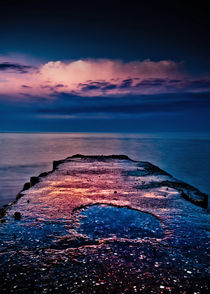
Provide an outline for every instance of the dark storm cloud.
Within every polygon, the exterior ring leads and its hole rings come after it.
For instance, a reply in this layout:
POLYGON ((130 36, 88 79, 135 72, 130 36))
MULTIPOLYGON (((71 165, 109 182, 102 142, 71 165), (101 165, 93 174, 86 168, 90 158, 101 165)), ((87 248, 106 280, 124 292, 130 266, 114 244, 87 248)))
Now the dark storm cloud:
POLYGON ((210 92, 201 93, 178 93, 158 95, 130 95, 122 97, 82 97, 65 93, 56 93, 53 100, 31 96, 27 103, 19 103, 19 101, 5 101, 5 97, 0 97, 0 107, 1 111, 0 120, 0 125, 2 129, 13 129, 14 122, 18 129, 23 130, 36 130, 39 124, 40 130, 49 131, 61 130, 72 131, 101 131, 102 125, 104 131, 136 131, 148 129, 149 130, 169 130, 173 129, 177 131, 177 129, 183 130, 183 126, 188 130, 204 130, 209 130, 210 92), (31 102, 36 100, 36 104, 31 102))
POLYGON ((100 113, 107 114, 115 113, 116 114, 144 114, 150 112, 157 112, 161 111, 161 112, 166 109, 171 111, 170 107, 166 107, 166 105, 164 105, 164 109, 162 109, 162 104, 153 104, 154 108, 149 104, 141 104, 119 105, 110 105, 86 107, 72 107, 68 108, 68 107, 49 109, 40 109, 39 112, 42 113, 49 114, 70 115, 76 114, 80 115, 85 113, 86 114, 100 113))
POLYGON ((58 84, 54 86, 56 87, 54 88, 61 88, 66 86, 62 84, 58 84))
MULTIPOLYGON (((117 89, 122 89, 126 90, 126 89, 130 90, 132 89, 139 88, 158 87, 163 86, 167 87, 170 86, 175 88, 178 84, 179 87, 184 82, 180 80, 174 80, 158 78, 144 79, 137 83, 135 82, 140 79, 136 78, 129 78, 131 79, 126 79, 117 84, 104 81, 99 82, 87 81, 88 82, 82 84, 81 82, 79 85, 80 89, 84 91, 97 90, 101 90, 103 91, 117 89)), ((199 86, 202 87, 202 86, 199 82, 199 86)), ((195 86, 196 88, 196 84, 195 82, 195 86)))
POLYGON ((170 94, 174 92, 189 92, 195 90, 201 92, 210 89, 210 79, 206 78, 200 79, 189 79, 185 78, 181 80, 181 79, 157 78, 143 79, 137 83, 137 78, 129 78, 131 79, 126 79, 120 82, 111 83, 106 81, 87 81, 86 83, 82 83, 78 84, 78 87, 83 93, 85 96, 85 92, 96 90, 104 91, 106 94, 106 91, 117 89, 122 90, 129 91, 133 93, 132 91, 148 90, 163 89, 170 94))
POLYGON ((143 80, 135 85, 137 86, 135 87, 149 87, 153 86, 151 87, 161 86, 165 84, 168 84, 169 82, 169 80, 167 79, 163 79, 158 78, 154 79, 147 79, 143 80))
POLYGON ((28 89, 32 88, 32 87, 27 85, 23 85, 20 87, 28 89))
POLYGON ((18 63, 2 62, 4 63, 0 63, 0 71, 12 71, 24 74, 25 73, 31 72, 30 71, 35 69, 35 67, 33 66, 18 64, 18 63))
POLYGON ((96 90, 101 88, 101 86, 96 85, 92 84, 86 85, 84 84, 81 88, 83 91, 96 90))
POLYGON ((130 96, 128 97, 108 99, 108 103, 105 98, 102 102, 100 97, 95 97, 90 99, 86 98, 70 96, 72 101, 68 101, 68 94, 63 100, 63 105, 62 103, 54 105, 46 105, 37 109, 37 112, 44 115, 58 115, 62 116, 71 115, 75 115, 80 118, 84 113, 89 115, 98 113, 99 114, 103 114, 108 116, 114 113, 116 117, 123 115, 130 115, 131 118, 133 114, 134 115, 144 115, 150 113, 174 113, 187 110, 188 111, 199 109, 210 109, 210 92, 205 93, 170 94, 170 98, 167 93, 167 95, 145 95, 144 99, 139 99, 139 96, 132 96, 132 101, 130 96))
POLYGON ((117 85, 109 83, 110 84, 108 84, 102 88, 104 89, 102 90, 112 90, 117 88, 117 85))
POLYGON ((131 79, 125 79, 125 81, 124 79, 119 87, 120 88, 126 88, 131 87, 133 80, 131 79))
POLYGON ((65 88, 66 86, 62 84, 58 84, 54 86, 48 85, 40 85, 40 88, 44 89, 48 89, 53 92, 48 95, 51 96, 53 94, 57 95, 55 94, 57 94, 57 90, 61 88, 65 88))
POLYGON ((201 89, 210 88, 210 79, 197 79, 199 80, 194 80, 187 82, 189 83, 189 87, 193 89, 201 89))
POLYGON ((96 90, 103 90, 122 89, 130 89, 151 87, 166 86, 170 85, 176 87, 176 85, 182 83, 182 81, 180 80, 173 80, 156 78, 146 79, 139 81, 141 82, 136 83, 137 78, 129 78, 131 79, 126 79, 121 82, 119 83, 121 84, 116 84, 103 81, 104 82, 95 82, 91 81, 84 84, 79 84, 79 86, 83 91, 96 90))
POLYGON ((85 91, 94 90, 111 90, 117 88, 117 85, 115 84, 104 81, 94 81, 90 80, 85 83, 81 83, 77 86, 79 86, 81 90, 85 91))

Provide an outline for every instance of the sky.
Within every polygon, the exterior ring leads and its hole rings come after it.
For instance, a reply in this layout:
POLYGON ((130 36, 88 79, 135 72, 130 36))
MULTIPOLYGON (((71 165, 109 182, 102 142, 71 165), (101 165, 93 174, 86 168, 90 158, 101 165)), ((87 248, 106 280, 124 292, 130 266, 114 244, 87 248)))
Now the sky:
POLYGON ((162 131, 173 132, 187 131, 210 132, 210 33, 209 10, 206 0, 188 4, 183 1, 138 1, 138 5, 133 1, 129 1, 124 4, 118 1, 99 1, 95 3, 90 1, 33 1, 1 0, 0 5, 0 131, 43 132, 158 132, 162 131))

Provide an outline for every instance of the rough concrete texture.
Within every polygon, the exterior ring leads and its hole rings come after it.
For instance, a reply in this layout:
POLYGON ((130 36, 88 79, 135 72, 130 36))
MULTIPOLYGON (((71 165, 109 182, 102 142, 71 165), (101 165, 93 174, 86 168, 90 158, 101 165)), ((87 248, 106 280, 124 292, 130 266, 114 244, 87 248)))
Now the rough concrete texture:
POLYGON ((204 208, 207 207, 207 196, 191 186, 177 180, 157 167, 147 162, 132 161, 127 156, 88 156, 76 155, 55 163, 52 171, 30 179, 30 183, 26 183, 14 203, 1 209, 0 240, 0 293, 7 293, 191 293, 209 293, 209 216, 204 208))

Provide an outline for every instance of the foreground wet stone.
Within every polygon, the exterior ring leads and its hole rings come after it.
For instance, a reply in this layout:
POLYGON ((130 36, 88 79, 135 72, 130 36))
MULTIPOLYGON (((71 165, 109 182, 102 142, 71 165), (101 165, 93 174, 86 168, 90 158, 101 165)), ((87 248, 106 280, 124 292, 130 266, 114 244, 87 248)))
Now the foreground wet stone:
POLYGON ((33 177, 30 182, 25 184, 14 203, 1 209, 0 238, 0 293, 209 293, 210 288, 209 281, 209 215, 206 211, 207 203, 207 196, 193 187, 175 179, 150 163, 133 161, 125 156, 87 156, 77 155, 55 163, 52 172, 42 174, 38 177, 33 177))

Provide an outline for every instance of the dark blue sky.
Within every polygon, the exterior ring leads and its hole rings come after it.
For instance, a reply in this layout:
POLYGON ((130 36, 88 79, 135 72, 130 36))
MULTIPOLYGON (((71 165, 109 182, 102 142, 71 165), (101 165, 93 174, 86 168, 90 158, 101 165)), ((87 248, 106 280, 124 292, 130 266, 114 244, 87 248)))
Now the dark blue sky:
POLYGON ((0 131, 107 131, 135 131, 210 131, 210 38, 209 8, 206 1, 188 4, 180 1, 139 1, 137 5, 133 0, 125 4, 117 1, 100 1, 96 3, 89 1, 11 1, 1 1, 0 34, 1 45, 0 50, 0 131), (61 63, 48 66, 51 61, 61 63), (90 60, 79 64, 74 62, 90 60), (149 61, 145 67, 145 59, 149 61), (100 62, 103 58, 107 62, 100 62), (84 74, 85 78, 80 78, 84 74))

